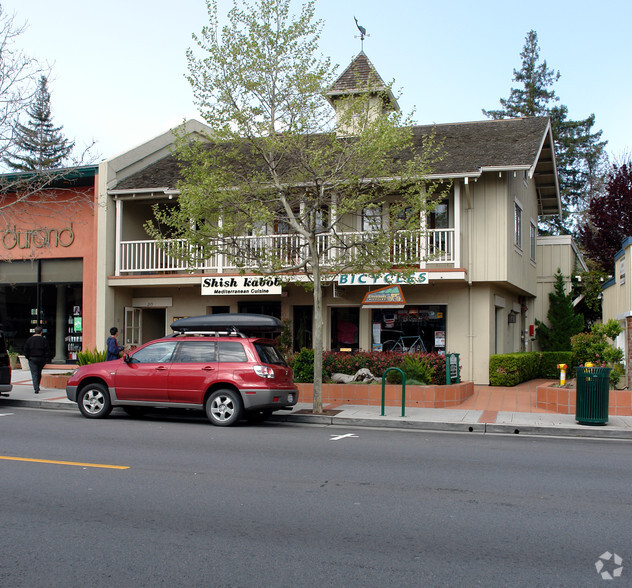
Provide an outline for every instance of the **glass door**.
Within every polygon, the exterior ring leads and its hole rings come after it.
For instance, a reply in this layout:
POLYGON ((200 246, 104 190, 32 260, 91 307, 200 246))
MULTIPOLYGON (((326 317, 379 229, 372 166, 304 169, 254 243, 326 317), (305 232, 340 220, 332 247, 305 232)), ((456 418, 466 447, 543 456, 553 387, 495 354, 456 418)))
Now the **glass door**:
POLYGON ((140 345, 142 340, 142 309, 130 307, 125 307, 125 314, 124 339, 124 345, 127 347, 140 345))

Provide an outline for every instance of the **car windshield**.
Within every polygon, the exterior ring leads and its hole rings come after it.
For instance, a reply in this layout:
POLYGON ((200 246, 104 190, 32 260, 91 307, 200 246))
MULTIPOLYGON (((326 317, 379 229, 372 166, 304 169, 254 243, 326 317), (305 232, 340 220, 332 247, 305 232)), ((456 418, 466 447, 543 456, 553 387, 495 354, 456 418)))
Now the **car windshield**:
POLYGON ((272 344, 260 342, 255 342, 254 345, 261 361, 268 364, 287 366, 287 364, 284 358, 281 354, 272 344))

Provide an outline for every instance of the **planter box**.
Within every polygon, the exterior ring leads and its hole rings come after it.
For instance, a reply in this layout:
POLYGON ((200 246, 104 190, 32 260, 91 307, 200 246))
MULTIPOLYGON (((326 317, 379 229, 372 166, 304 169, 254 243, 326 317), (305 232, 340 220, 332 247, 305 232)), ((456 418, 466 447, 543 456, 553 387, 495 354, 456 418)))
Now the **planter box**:
MULTIPOLYGON (((562 414, 576 414, 576 388, 562 388, 552 386, 553 382, 536 387, 536 406, 545 410, 562 414)), ((609 401, 608 414, 618 416, 632 416, 632 391, 628 390, 611 390, 609 392, 609 401)))
POLYGON ((12 371, 19 369, 22 369, 21 364, 17 355, 9 355, 10 365, 12 371))
POLYGON ((72 375, 66 374, 42 374, 41 381, 41 388, 50 388, 63 389, 65 390, 67 382, 72 375))
MULTIPOLYGON (((474 394, 474 382, 463 382, 458 384, 421 386, 417 385, 406 385, 405 407, 434 408, 441 408, 457 406, 474 394)), ((322 393, 322 405, 334 404, 339 405, 343 404, 365 406, 380 406, 382 399, 382 384, 353 384, 323 384, 322 393)), ((402 385, 385 385, 385 406, 402 406, 402 385)), ((313 384, 297 383, 299 390, 299 401, 308 403, 313 402, 313 384)))
POLYGON ((26 357, 22 355, 19 355, 19 361, 21 365, 21 369, 24 370, 28 371, 30 370, 29 365, 29 363, 26 357))

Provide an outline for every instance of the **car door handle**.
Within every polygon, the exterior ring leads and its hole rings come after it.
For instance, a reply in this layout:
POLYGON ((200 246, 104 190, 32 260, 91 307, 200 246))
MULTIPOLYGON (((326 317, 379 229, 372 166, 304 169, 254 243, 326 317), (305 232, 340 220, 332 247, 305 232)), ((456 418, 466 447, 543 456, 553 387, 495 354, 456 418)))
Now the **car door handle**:
POLYGON ((202 369, 202 370, 207 371, 213 371, 215 368, 211 366, 204 366, 202 369))
POLYGON ((160 365, 156 367, 157 372, 158 371, 164 371, 168 368, 167 367, 163 365, 160 365))

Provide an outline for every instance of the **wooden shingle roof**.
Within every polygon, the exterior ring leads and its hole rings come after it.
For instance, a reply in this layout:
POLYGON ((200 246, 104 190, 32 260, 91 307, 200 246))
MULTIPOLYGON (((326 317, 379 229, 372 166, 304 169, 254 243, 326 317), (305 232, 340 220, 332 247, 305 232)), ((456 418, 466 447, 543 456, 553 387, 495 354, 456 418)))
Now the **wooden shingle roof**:
POLYGON ((362 50, 337 79, 326 93, 327 98, 332 104, 337 97, 346 95, 362 93, 368 90, 373 93, 384 92, 387 100, 391 108, 398 110, 399 106, 395 97, 388 86, 384 82, 379 74, 364 52, 362 50))
MULTIPOLYGON (((434 135, 436 142, 442 144, 443 158, 435 164, 432 176, 442 178, 478 177, 486 171, 500 171, 521 170, 533 172, 539 196, 540 214, 559 214, 558 190, 549 119, 541 117, 524 118, 416 126, 413 128, 416 147, 421 148, 425 136, 434 135)), ((115 192, 154 189, 158 191, 175 189, 181 177, 179 164, 173 155, 169 155, 119 182, 115 188, 115 192)))

